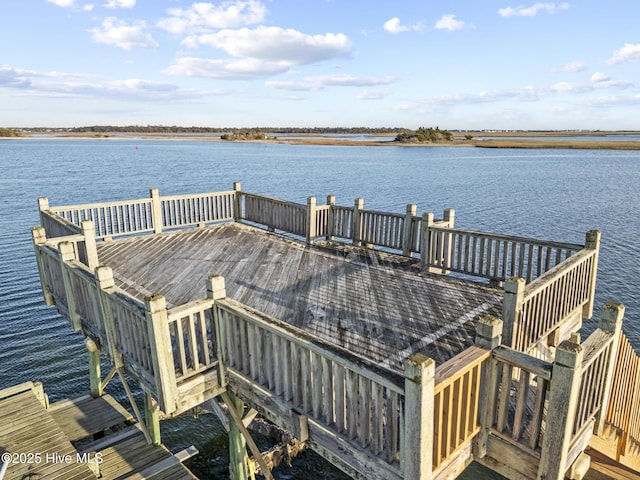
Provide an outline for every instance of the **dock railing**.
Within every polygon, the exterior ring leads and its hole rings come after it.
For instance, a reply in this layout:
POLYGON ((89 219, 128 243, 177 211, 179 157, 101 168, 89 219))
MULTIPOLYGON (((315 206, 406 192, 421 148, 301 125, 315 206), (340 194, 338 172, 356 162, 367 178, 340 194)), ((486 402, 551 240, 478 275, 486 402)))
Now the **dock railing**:
POLYGON ((624 465, 636 470, 640 470, 640 417, 637 413, 640 409, 640 357, 634 350, 625 334, 621 332, 618 344, 615 365, 613 370, 611 386, 604 393, 609 395, 608 402, 604 404, 606 414, 600 417, 600 421, 596 426, 597 437, 593 438, 591 444, 598 450, 624 465))
POLYGON ((520 351, 530 352, 541 342, 554 346, 560 342, 549 337, 559 330, 565 322, 575 319, 591 318, 593 310, 600 240, 600 231, 589 231, 586 235, 586 242, 584 247, 561 263, 556 265, 528 284, 521 278, 511 277, 504 284, 503 319, 505 323, 505 343, 520 351))
MULTIPOLYGON (((523 476, 527 478, 563 478, 567 469, 576 462, 605 421, 611 398, 611 390, 624 310, 620 304, 608 303, 602 310, 599 326, 582 345, 577 335, 557 346, 554 362, 548 362, 494 342, 490 360, 482 374, 480 414, 481 432, 477 438, 474 453, 481 461, 486 455, 504 464, 500 473, 507 476, 523 476), (513 462, 503 462, 508 456, 513 462)), ((489 317, 481 321, 487 328, 502 325, 500 320, 489 317)), ((490 347, 487 341, 478 340, 478 344, 490 347)))

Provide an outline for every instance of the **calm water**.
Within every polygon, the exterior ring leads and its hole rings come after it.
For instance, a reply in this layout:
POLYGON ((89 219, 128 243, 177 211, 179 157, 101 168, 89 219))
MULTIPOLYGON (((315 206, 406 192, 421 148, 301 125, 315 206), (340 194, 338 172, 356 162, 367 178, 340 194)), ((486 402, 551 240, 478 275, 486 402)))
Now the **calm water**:
MULTIPOLYGON (((55 205, 148 197, 148 188, 159 187, 161 195, 228 190, 234 181, 241 181, 243 189, 300 202, 314 194, 322 204, 327 194, 335 194, 339 204, 352 205, 355 197, 364 197, 366 207, 403 213, 406 203, 418 203, 418 212, 434 211, 438 217, 446 207, 456 208, 456 226, 577 243, 583 241, 586 230, 596 228, 603 232, 597 292, 597 312, 605 301, 614 300, 626 304, 625 331, 640 352, 640 152, 623 151, 491 150, 468 148, 335 147, 264 144, 86 140, 0 140, 0 389, 27 380, 42 381, 52 402, 89 391, 86 353, 81 339, 53 309, 44 307, 30 237, 30 228, 38 224, 37 197, 46 196, 55 205)), ((203 478, 224 478, 224 439, 217 421, 209 414, 196 418, 181 418, 163 424, 163 440, 177 450, 193 443, 205 454, 190 465, 203 478)), ((283 471, 288 478, 341 476, 309 455, 283 471)), ((121 388, 116 383, 107 390, 126 404, 121 388)), ((596 322, 595 318, 584 327, 588 333, 596 322)))

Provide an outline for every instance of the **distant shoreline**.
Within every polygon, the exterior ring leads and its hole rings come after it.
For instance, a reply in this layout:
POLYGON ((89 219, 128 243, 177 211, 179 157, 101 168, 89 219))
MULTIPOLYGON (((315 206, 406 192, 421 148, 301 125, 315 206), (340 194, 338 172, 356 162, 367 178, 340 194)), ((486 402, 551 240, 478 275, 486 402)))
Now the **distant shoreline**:
MULTIPOLYGON (((372 140, 356 140, 342 139, 316 134, 290 134, 300 138, 270 138, 266 140, 234 140, 233 142, 249 143, 342 146, 423 147, 461 147, 543 149, 601 149, 624 150, 640 150, 640 141, 608 140, 557 140, 558 137, 600 136, 604 137, 618 135, 640 135, 640 132, 632 131, 625 132, 587 131, 572 132, 568 131, 557 132, 553 131, 499 132, 452 132, 456 139, 450 142, 434 143, 403 143, 394 141, 390 134, 388 141, 372 140), (536 139, 524 139, 520 137, 549 137, 554 140, 536 139), (466 135, 472 135, 471 140, 462 139, 466 135), (480 141, 475 137, 484 137, 480 141), (503 137, 519 137, 512 139, 503 137)), ((0 137, 0 140, 57 140, 72 139, 113 141, 124 140, 147 141, 151 140, 217 142, 228 142, 215 133, 208 134, 176 133, 118 133, 60 133, 24 135, 17 137, 0 137)), ((372 134, 376 137, 385 136, 372 134)))

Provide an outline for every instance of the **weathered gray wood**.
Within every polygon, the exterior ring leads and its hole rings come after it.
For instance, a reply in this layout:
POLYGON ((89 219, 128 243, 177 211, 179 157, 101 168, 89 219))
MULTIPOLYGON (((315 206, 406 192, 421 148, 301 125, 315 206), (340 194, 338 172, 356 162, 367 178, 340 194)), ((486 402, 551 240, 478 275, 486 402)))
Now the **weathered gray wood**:
POLYGON ((96 241, 96 234, 94 222, 89 220, 86 220, 81 222, 82 233, 84 240, 84 246, 86 257, 86 264, 91 272, 99 265, 96 241))
POLYGON ((406 209, 404 224, 402 252, 404 256, 412 256, 413 252, 412 253, 413 242, 412 233, 413 219, 416 215, 417 211, 417 204, 407 204, 406 209))
POLYGON ((220 394, 224 401, 233 420, 230 424, 230 430, 229 434, 230 444, 230 452, 235 458, 234 464, 238 468, 230 471, 232 480, 244 480, 245 476, 241 473, 243 469, 246 473, 247 461, 246 449, 242 445, 245 441, 261 468, 261 473, 269 480, 274 480, 270 470, 265 463, 259 450, 243 422, 240 413, 244 408, 243 402, 236 397, 235 398, 228 392, 220 394), (244 438, 244 442, 238 439, 241 433, 244 438), (238 431, 233 431, 236 426, 238 431), (238 474, 233 473, 238 471, 238 474))
POLYGON ((434 215, 430 211, 422 214, 421 229, 421 244, 420 248, 421 260, 421 271, 428 271, 432 255, 431 249, 433 248, 431 240, 431 234, 430 229, 434 223, 434 215))
POLYGON ((307 198, 307 214, 306 237, 306 241, 308 245, 314 243, 316 236, 316 198, 312 196, 307 198))
POLYGON ((81 320, 76 310, 75 293, 74 289, 72 285, 71 275, 68 270, 67 263, 75 260, 75 252, 73 246, 70 242, 62 242, 57 245, 60 253, 60 265, 66 297, 68 311, 73 328, 77 331, 81 331, 81 320))
POLYGON ((512 277, 508 279, 504 282, 504 297, 502 307, 502 319, 504 323, 503 330, 503 343, 508 346, 515 348, 516 339, 522 328, 521 322, 522 314, 522 306, 524 299, 525 279, 512 277))
POLYGON ((595 254, 593 258, 593 264, 590 272, 589 285, 589 291, 590 293, 588 302, 584 305, 582 313, 583 318, 591 318, 593 314, 596 284, 598 265, 599 252, 601 239, 601 232, 596 230, 591 230, 586 233, 585 245, 585 249, 595 250, 595 254))
POLYGON ((90 390, 92 397, 96 398, 102 396, 103 392, 103 385, 101 375, 100 350, 97 344, 90 337, 85 337, 84 342, 88 352, 90 383, 90 390))
POLYGON ((162 210, 161 202, 159 194, 159 190, 155 188, 150 189, 151 207, 152 222, 154 231, 155 234, 161 233, 163 229, 162 210))
POLYGON ((44 262, 42 258, 42 254, 39 246, 44 244, 47 242, 45 229, 42 227, 34 227, 32 230, 32 238, 38 269, 42 293, 44 298, 45 305, 50 306, 54 305, 54 299, 46 283, 44 262))
POLYGON ((405 430, 404 451, 401 459, 404 478, 420 480, 425 480, 431 477, 433 461, 432 457, 433 445, 433 426, 434 408, 433 401, 435 362, 430 358, 418 354, 405 361, 405 430))
POLYGON ((541 480, 555 478, 562 478, 568 467, 567 462, 569 448, 572 438, 572 433, 577 405, 577 398, 579 393, 581 368, 583 356, 583 350, 580 345, 566 341, 558 346, 554 363, 550 391, 547 418, 547 425, 553 425, 553 428, 548 428, 544 436, 537 478, 541 480))
POLYGON ((358 246, 362 245, 361 231, 362 213, 361 213, 364 208, 364 198, 355 198, 352 219, 352 225, 351 229, 352 235, 352 240, 353 244, 358 246))
POLYGON ((150 443, 157 446, 161 444, 160 419, 160 414, 158 402, 146 392, 144 398, 145 425, 151 441, 150 443))
POLYGON ((157 295, 145 297, 145 307, 147 323, 155 374, 156 389, 161 410, 168 415, 172 413, 177 409, 176 377, 171 345, 168 331, 166 302, 163 296, 157 295))
MULTIPOLYGON (((485 456, 487 452, 487 443, 490 429, 493 424, 494 411, 493 410, 495 394, 496 380, 497 375, 495 361, 490 360, 483 363, 481 370, 480 390, 478 401, 478 419, 481 429, 474 442, 473 452, 476 457, 481 458, 485 456)), ((502 320, 491 316, 486 316, 481 318, 476 327, 476 345, 484 349, 493 350, 501 344, 503 323, 502 320)))
MULTIPOLYGON (((611 348, 612 353, 608 360, 608 364, 605 368, 605 375, 603 379, 603 385, 608 386, 612 384, 616 367, 616 356, 618 351, 622 329, 622 322, 624 317, 625 309, 624 305, 612 302, 608 302, 603 307, 601 314, 599 325, 599 329, 613 334, 614 339, 611 348)), ((612 392, 612 389, 605 387, 603 392, 601 408, 597 417, 594 433, 599 436, 603 431, 612 392)))

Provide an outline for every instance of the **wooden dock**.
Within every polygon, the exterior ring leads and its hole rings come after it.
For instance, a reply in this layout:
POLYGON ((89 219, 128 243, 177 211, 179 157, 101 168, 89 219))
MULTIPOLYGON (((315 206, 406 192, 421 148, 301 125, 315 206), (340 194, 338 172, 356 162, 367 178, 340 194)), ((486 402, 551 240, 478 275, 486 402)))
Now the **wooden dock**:
POLYGON ((145 478, 185 480, 197 478, 180 462, 198 452, 191 449, 173 456, 164 446, 153 446, 148 444, 142 431, 135 423, 132 415, 107 394, 96 399, 88 395, 74 400, 63 400, 50 405, 41 384, 29 382, 0 391, 0 445, 3 449, 3 459, 7 465, 5 476, 6 480, 28 478, 71 480, 79 479, 141 479, 145 478))
POLYGON ((161 198, 155 188, 147 199, 58 207, 39 200, 42 227, 32 230, 45 303, 53 305, 87 338, 93 396, 101 396, 104 382, 95 361, 101 349, 109 355, 114 366, 108 377, 125 372, 145 391, 148 440, 159 444, 158 421, 216 398, 225 404, 230 426, 231 470, 233 479, 247 479, 247 446, 265 477, 271 478, 267 465, 244 425, 258 412, 356 479, 452 479, 473 459, 511 478, 583 478, 589 468, 589 444, 632 469, 640 465, 640 423, 627 419, 640 417, 640 406, 627 399, 640 397, 640 360, 622 334, 623 305, 608 303, 602 310, 598 329, 584 341, 577 333, 584 318, 592 317, 600 237, 597 231, 587 232, 584 245, 572 244, 456 228, 452 208, 437 220, 431 212, 418 215, 414 204, 401 214, 367 210, 362 199, 341 207, 330 194, 322 206, 311 196, 305 205, 246 192, 237 183, 232 191, 161 198))

